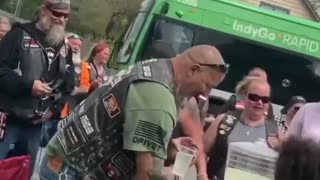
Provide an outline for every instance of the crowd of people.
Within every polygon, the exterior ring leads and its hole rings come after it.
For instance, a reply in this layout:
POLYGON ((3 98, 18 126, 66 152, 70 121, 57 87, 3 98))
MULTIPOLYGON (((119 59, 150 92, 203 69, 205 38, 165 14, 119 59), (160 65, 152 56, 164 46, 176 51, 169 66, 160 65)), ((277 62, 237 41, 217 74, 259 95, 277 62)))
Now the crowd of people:
POLYGON ((234 93, 219 110, 218 115, 210 116, 207 111, 211 108, 209 101, 211 90, 219 85, 224 79, 229 69, 218 49, 208 45, 200 45, 190 48, 174 57, 169 57, 162 53, 152 54, 155 58, 140 62, 116 73, 112 73, 106 66, 110 58, 111 50, 108 44, 102 41, 95 43, 87 60, 80 59, 83 39, 75 33, 66 33, 65 29, 70 13, 70 0, 43 0, 36 20, 29 23, 16 23, 11 26, 8 18, 0 16, 0 82, 2 86, 0 93, 0 159, 9 159, 16 156, 27 155, 31 156, 31 167, 34 168, 39 147, 45 148, 45 154, 41 158, 40 179, 47 180, 109 179, 118 180, 135 179, 140 180, 177 178, 172 173, 172 165, 181 146, 186 146, 197 151, 196 157, 191 165, 195 164, 198 180, 224 180, 228 144, 235 142, 256 142, 262 139, 271 149, 280 152, 275 175, 275 180, 310 179, 318 179, 320 166, 317 159, 319 155, 320 124, 318 120, 320 103, 308 103, 303 96, 293 96, 281 111, 281 116, 274 115, 271 99, 272 86, 268 81, 268 74, 261 68, 254 68, 236 85, 234 93), (205 120, 209 115, 211 120, 205 120))

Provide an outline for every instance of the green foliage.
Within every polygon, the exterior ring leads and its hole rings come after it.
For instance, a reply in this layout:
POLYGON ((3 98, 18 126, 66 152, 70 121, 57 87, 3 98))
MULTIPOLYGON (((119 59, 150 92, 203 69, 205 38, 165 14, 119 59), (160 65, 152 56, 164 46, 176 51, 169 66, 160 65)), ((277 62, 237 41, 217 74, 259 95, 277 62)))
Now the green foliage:
MULTIPOLYGON (((72 0, 71 5, 71 9, 72 9, 67 28, 69 31, 77 33, 81 35, 86 38, 93 40, 102 39, 106 39, 106 30, 111 18, 113 14, 120 14, 121 21, 128 21, 133 16, 134 16, 143 0, 72 0)), ((19 0, 0 0, 0 9, 4 10, 13 14, 16 13, 16 15, 22 18, 32 20, 35 12, 40 5, 42 0, 20 0, 20 6, 17 6, 19 0)), ((128 22, 126 22, 123 27, 127 27, 128 22)), ((119 32, 123 32, 122 28, 119 32)))
POLYGON ((78 0, 72 2, 72 12, 68 26, 68 28, 72 31, 77 32, 83 35, 93 39, 101 39, 105 34, 105 28, 112 14, 112 6, 110 6, 108 2, 104 0, 78 0))
POLYGON ((21 5, 18 12, 20 13, 17 15, 25 19, 31 19, 29 20, 33 19, 34 14, 39 6, 41 2, 41 0, 21 0, 21 5))

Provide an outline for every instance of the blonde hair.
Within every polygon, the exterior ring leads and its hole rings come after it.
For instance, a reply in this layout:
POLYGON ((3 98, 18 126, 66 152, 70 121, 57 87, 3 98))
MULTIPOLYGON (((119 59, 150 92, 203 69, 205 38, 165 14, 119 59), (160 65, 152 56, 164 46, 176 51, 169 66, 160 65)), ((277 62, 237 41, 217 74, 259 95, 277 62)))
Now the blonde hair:
POLYGON ((269 83, 264 79, 260 77, 254 76, 245 76, 237 85, 235 89, 235 93, 236 95, 239 99, 243 99, 247 92, 248 88, 249 87, 251 83, 256 82, 264 82, 268 84, 269 86, 269 83))

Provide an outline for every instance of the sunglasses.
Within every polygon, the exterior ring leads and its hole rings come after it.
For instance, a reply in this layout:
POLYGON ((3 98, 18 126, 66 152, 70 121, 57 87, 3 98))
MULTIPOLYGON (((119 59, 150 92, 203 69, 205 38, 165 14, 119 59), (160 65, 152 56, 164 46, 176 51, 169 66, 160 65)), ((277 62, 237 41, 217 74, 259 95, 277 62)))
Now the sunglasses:
POLYGON ((266 96, 260 96, 256 94, 248 93, 248 94, 247 96, 250 101, 258 102, 260 100, 265 104, 269 103, 270 101, 270 97, 266 96))
POLYGON ((59 18, 64 17, 62 18, 66 19, 70 16, 69 15, 68 13, 64 13, 55 11, 47 6, 45 6, 51 13, 54 17, 59 18))
POLYGON ((230 65, 228 64, 211 64, 201 63, 197 63, 201 66, 205 66, 215 69, 224 74, 227 74, 229 70, 230 65))

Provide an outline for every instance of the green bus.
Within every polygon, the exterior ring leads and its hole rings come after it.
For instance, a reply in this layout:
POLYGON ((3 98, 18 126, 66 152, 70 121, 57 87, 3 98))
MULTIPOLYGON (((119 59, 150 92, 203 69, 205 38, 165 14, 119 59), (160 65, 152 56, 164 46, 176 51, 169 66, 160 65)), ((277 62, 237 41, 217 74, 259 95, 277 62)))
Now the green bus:
POLYGON ((148 57, 148 48, 159 41, 168 46, 177 54, 192 46, 200 44, 210 44, 215 46, 219 49, 227 63, 231 64, 231 69, 224 82, 217 88, 216 93, 227 98, 225 94, 233 93, 237 82, 253 67, 261 67, 267 71, 272 89, 273 102, 277 105, 285 105, 291 96, 302 95, 309 101, 316 101, 320 100, 320 28, 319 23, 303 19, 245 4, 238 0, 145 0, 135 18, 120 42, 116 43, 109 66, 118 69, 133 64, 148 57))

